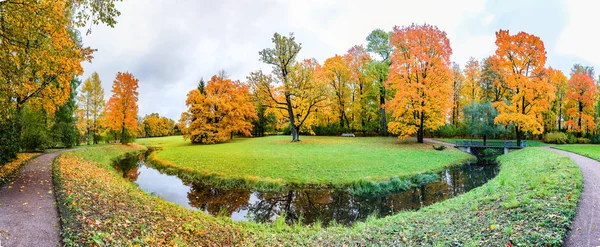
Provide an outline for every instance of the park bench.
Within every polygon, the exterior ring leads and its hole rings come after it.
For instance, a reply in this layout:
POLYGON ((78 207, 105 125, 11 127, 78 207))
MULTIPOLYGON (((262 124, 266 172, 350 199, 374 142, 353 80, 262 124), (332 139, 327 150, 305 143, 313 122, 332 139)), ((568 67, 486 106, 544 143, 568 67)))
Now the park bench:
POLYGON ((355 134, 351 133, 342 133, 341 136, 344 137, 355 137, 355 134))

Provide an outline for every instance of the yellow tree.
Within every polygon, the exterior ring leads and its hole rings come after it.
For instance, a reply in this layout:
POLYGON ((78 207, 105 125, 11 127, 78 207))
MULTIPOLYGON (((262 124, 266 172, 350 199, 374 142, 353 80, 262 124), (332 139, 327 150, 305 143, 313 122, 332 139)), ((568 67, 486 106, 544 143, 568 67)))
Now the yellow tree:
POLYGON ((391 132, 397 134, 402 138, 417 134, 417 142, 422 143, 425 130, 435 131, 445 123, 446 117, 452 105, 451 97, 453 80, 450 65, 450 56, 452 52, 446 33, 431 25, 413 25, 404 28, 395 27, 389 42, 396 48, 393 52, 391 58, 392 63, 389 76, 389 86, 396 89, 396 94, 388 106, 392 111, 392 121, 388 125, 391 132))
POLYGON ((56 0, 50 1, 28 0, 6 0, 0 2, 0 121, 21 110, 25 104, 37 108, 41 108, 52 116, 58 106, 63 105, 69 98, 71 88, 70 81, 76 76, 83 73, 80 63, 86 59, 91 59, 91 49, 82 47, 78 32, 75 28, 84 26, 91 21, 94 25, 102 22, 112 27, 116 22, 114 17, 120 14, 115 8, 114 4, 115 0, 96 1, 92 0, 56 0))
POLYGON ((546 74, 549 81, 555 88, 555 98, 552 102, 551 110, 554 117, 550 119, 553 121, 552 127, 561 130, 563 126, 562 125, 563 119, 565 119, 564 112, 564 105, 566 100, 567 88, 567 79, 565 75, 559 70, 554 69, 550 67, 546 70, 546 74))
POLYGON ((84 130, 88 137, 88 143, 93 140, 93 144, 97 144, 99 140, 100 126, 100 120, 103 116, 105 104, 104 99, 104 91, 98 73, 94 72, 91 76, 84 81, 80 94, 78 96, 78 113, 76 113, 78 117, 78 122, 83 125, 84 130))
POLYGON ((505 80, 505 84, 509 96, 502 101, 495 102, 494 105, 500 113, 495 119, 495 123, 514 124, 517 137, 517 144, 521 146, 522 132, 531 132, 534 134, 539 134, 543 133, 543 113, 550 108, 550 103, 554 98, 555 87, 545 78, 545 71, 546 53, 544 44, 539 37, 523 32, 514 35, 510 35, 508 30, 501 30, 496 33, 496 42, 497 48, 495 54, 498 60, 497 66, 497 70, 505 80))
POLYGON ((263 73, 258 72, 248 78, 250 83, 256 92, 260 91, 262 95, 269 97, 270 107, 286 111, 286 119, 288 120, 292 135, 292 142, 299 141, 299 131, 311 114, 316 110, 318 105, 325 99, 325 92, 324 88, 320 82, 314 75, 320 66, 315 60, 306 60, 301 63, 296 63, 296 57, 302 46, 296 42, 292 34, 288 37, 275 33, 272 41, 276 47, 272 48, 266 48, 259 52, 260 60, 265 63, 273 66, 273 72, 276 77, 263 77, 258 75, 263 73))
POLYGON ((116 133, 120 133, 120 141, 124 144, 130 141, 136 135, 138 126, 137 120, 138 108, 137 102, 138 100, 138 84, 139 80, 134 77, 131 73, 126 72, 124 73, 118 72, 118 73, 113 83, 111 92, 113 93, 107 103, 106 110, 106 124, 109 129, 116 133))
POLYGON ((598 96, 598 89, 594 81, 594 79, 587 74, 583 73, 574 73, 568 81, 568 85, 566 95, 567 106, 566 115, 569 121, 565 121, 569 131, 578 133, 581 136, 594 130, 595 125, 594 120, 594 105, 598 96))
POLYGON ((464 101, 463 106, 471 103, 477 103, 481 101, 482 91, 480 82, 481 72, 481 68, 479 62, 472 57, 471 57, 467 63, 466 62, 464 73, 465 79, 462 93, 464 101))
POLYGON ((340 55, 336 55, 333 57, 329 58, 324 62, 323 69, 325 77, 330 87, 329 91, 333 94, 331 97, 335 98, 335 109, 338 114, 340 128, 348 127, 350 124, 347 114, 351 101, 350 97, 352 92, 350 88, 350 81, 351 73, 344 59, 340 55))
POLYGON ((461 94, 463 91, 463 89, 465 78, 462 71, 458 63, 453 63, 452 72, 453 70, 453 83, 452 87, 453 91, 452 98, 453 104, 452 108, 451 123, 456 126, 459 124, 463 114, 462 110, 464 106, 461 94))
POLYGON ((208 81, 202 93, 199 89, 194 89, 188 93, 188 97, 185 104, 188 106, 188 111, 182 114, 180 121, 185 139, 189 139, 194 143, 200 143, 207 144, 223 142, 231 139, 237 133, 247 136, 251 136, 251 132, 252 126, 251 121, 257 117, 252 103, 247 85, 237 82, 215 75, 208 81))

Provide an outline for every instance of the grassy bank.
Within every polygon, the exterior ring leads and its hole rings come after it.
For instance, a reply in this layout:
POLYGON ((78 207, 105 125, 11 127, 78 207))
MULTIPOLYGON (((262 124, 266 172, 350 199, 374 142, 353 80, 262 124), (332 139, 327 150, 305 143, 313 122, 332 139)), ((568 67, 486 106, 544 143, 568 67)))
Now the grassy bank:
POLYGON ((558 145, 554 146, 554 148, 563 150, 579 154, 596 160, 600 161, 600 145, 584 144, 571 144, 567 145, 558 145))
POLYGON ((18 153, 16 159, 12 161, 5 164, 0 164, 0 185, 1 185, 9 181, 11 177, 17 173, 28 161, 38 156, 40 154, 38 153, 18 153))
POLYGON ((76 151, 62 155, 56 162, 54 170, 59 206, 63 223, 63 236, 66 244, 149 245, 209 246, 232 245, 265 246, 288 245, 315 246, 395 245, 416 246, 505 246, 510 240, 516 246, 560 246, 575 212, 582 185, 582 178, 578 168, 570 159, 540 148, 529 148, 505 155, 500 158, 502 168, 500 174, 486 184, 465 194, 425 208, 416 212, 406 212, 380 219, 373 219, 348 227, 334 226, 323 229, 319 226, 289 226, 279 221, 272 224, 236 223, 226 219, 212 217, 200 212, 188 210, 140 191, 136 186, 124 179, 109 166, 110 158, 144 148, 116 145, 76 151))
POLYGON ((225 220, 212 217, 197 211, 192 211, 150 195, 140 190, 133 184, 123 179, 110 165, 113 158, 119 157, 129 152, 138 152, 146 149, 140 145, 105 145, 63 154, 54 161, 53 173, 62 229, 61 233, 65 246, 127 246, 131 245, 146 246, 212 246, 216 243, 224 245, 242 242, 239 228, 225 220))
POLYGON ((417 181, 430 179, 432 171, 437 171, 443 168, 461 163, 473 157, 454 149, 447 149, 443 151, 435 151, 430 144, 400 143, 394 138, 354 138, 305 136, 300 143, 290 143, 288 136, 277 136, 247 139, 236 139, 229 143, 213 145, 193 145, 179 136, 142 139, 137 142, 146 146, 159 148, 163 150, 148 157, 158 168, 172 174, 176 174, 187 180, 197 181, 224 187, 250 187, 263 191, 281 190, 285 187, 291 188, 308 187, 343 187, 351 185, 355 191, 389 191, 398 189, 417 181))

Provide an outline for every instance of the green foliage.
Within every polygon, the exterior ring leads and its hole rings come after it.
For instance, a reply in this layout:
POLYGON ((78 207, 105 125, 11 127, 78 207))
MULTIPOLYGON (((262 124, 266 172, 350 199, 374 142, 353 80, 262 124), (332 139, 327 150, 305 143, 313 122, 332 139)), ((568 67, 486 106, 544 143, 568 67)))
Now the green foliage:
POLYGON ((52 146, 52 141, 46 124, 47 118, 45 114, 41 111, 32 110, 28 107, 25 107, 21 112, 20 116, 21 126, 20 145, 21 149, 28 151, 42 151, 48 147, 52 146))
POLYGON ((570 144, 576 144, 577 142, 577 137, 572 133, 568 133, 567 136, 567 143, 570 144))
POLYGON ((561 132, 551 132, 544 135, 544 142, 548 143, 557 144, 565 144, 569 143, 569 138, 565 133, 561 132))
POLYGON ((434 137, 447 138, 461 137, 468 134, 468 129, 463 125, 462 125, 458 127, 452 124, 446 124, 442 126, 439 129, 432 133, 434 137))
POLYGON ((0 165, 8 162, 16 158, 19 150, 19 135, 17 134, 16 127, 15 119, 8 119, 4 121, 0 121, 0 165))
POLYGON ((590 138, 591 143, 596 144, 600 144, 600 134, 595 134, 597 135, 592 135, 590 138))
POLYGON ((495 124, 494 119, 498 116, 499 112, 494 108, 490 102, 484 102, 482 103, 472 103, 464 107, 465 123, 468 127, 469 132, 471 136, 480 136, 488 138, 498 138, 504 131, 503 126, 499 124, 495 124))
POLYGON ((55 115, 53 119, 54 123, 51 129, 52 137, 55 146, 59 146, 69 148, 75 145, 78 138, 79 133, 77 130, 75 125, 76 119, 74 116, 76 108, 76 101, 75 101, 77 92, 76 88, 82 83, 78 80, 71 80, 71 91, 69 100, 55 112, 55 115))

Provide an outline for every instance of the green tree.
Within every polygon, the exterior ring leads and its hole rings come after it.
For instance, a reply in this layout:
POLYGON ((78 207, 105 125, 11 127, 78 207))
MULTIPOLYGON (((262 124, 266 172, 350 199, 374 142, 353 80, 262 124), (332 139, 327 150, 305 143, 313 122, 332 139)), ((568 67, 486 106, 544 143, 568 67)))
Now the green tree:
POLYGON ((379 56, 379 60, 375 59, 368 64, 367 69, 368 73, 376 80, 376 85, 378 89, 380 114, 380 133, 383 137, 388 135, 387 118, 385 107, 387 90, 385 84, 388 78, 390 62, 390 56, 393 50, 393 49, 389 41, 389 33, 386 32, 380 29, 375 29, 368 35, 366 39, 368 43, 367 46, 367 50, 379 56))
POLYGON ((68 101, 56 111, 54 118, 54 123, 52 127, 52 133, 54 134, 55 142, 58 143, 58 142, 62 143, 62 146, 69 148, 73 146, 78 139, 78 132, 75 124, 76 120, 75 115, 76 104, 75 100, 77 92, 76 89, 82 81, 75 79, 71 81, 71 86, 72 90, 68 101))
POLYGON ((492 138, 497 136, 503 132, 503 126, 494 123, 494 119, 498 116, 499 113, 493 106, 490 102, 483 102, 481 103, 471 103, 464 107, 465 122, 468 127, 469 131, 472 136, 482 136, 484 143, 484 147, 487 143, 487 138, 492 136, 492 138))
MULTIPOLYGON (((287 111, 292 137, 292 142, 299 141, 299 127, 296 122, 297 120, 294 111, 293 101, 294 93, 294 83, 290 77, 290 73, 296 62, 296 58, 301 48, 301 44, 296 42, 293 33, 288 37, 275 33, 272 41, 276 47, 272 48, 266 48, 259 52, 260 57, 260 61, 273 66, 273 72, 283 86, 284 101, 276 100, 275 97, 271 97, 278 106, 284 107, 287 111)), ((269 90, 270 96, 273 96, 270 91, 271 85, 266 86, 269 90)))

